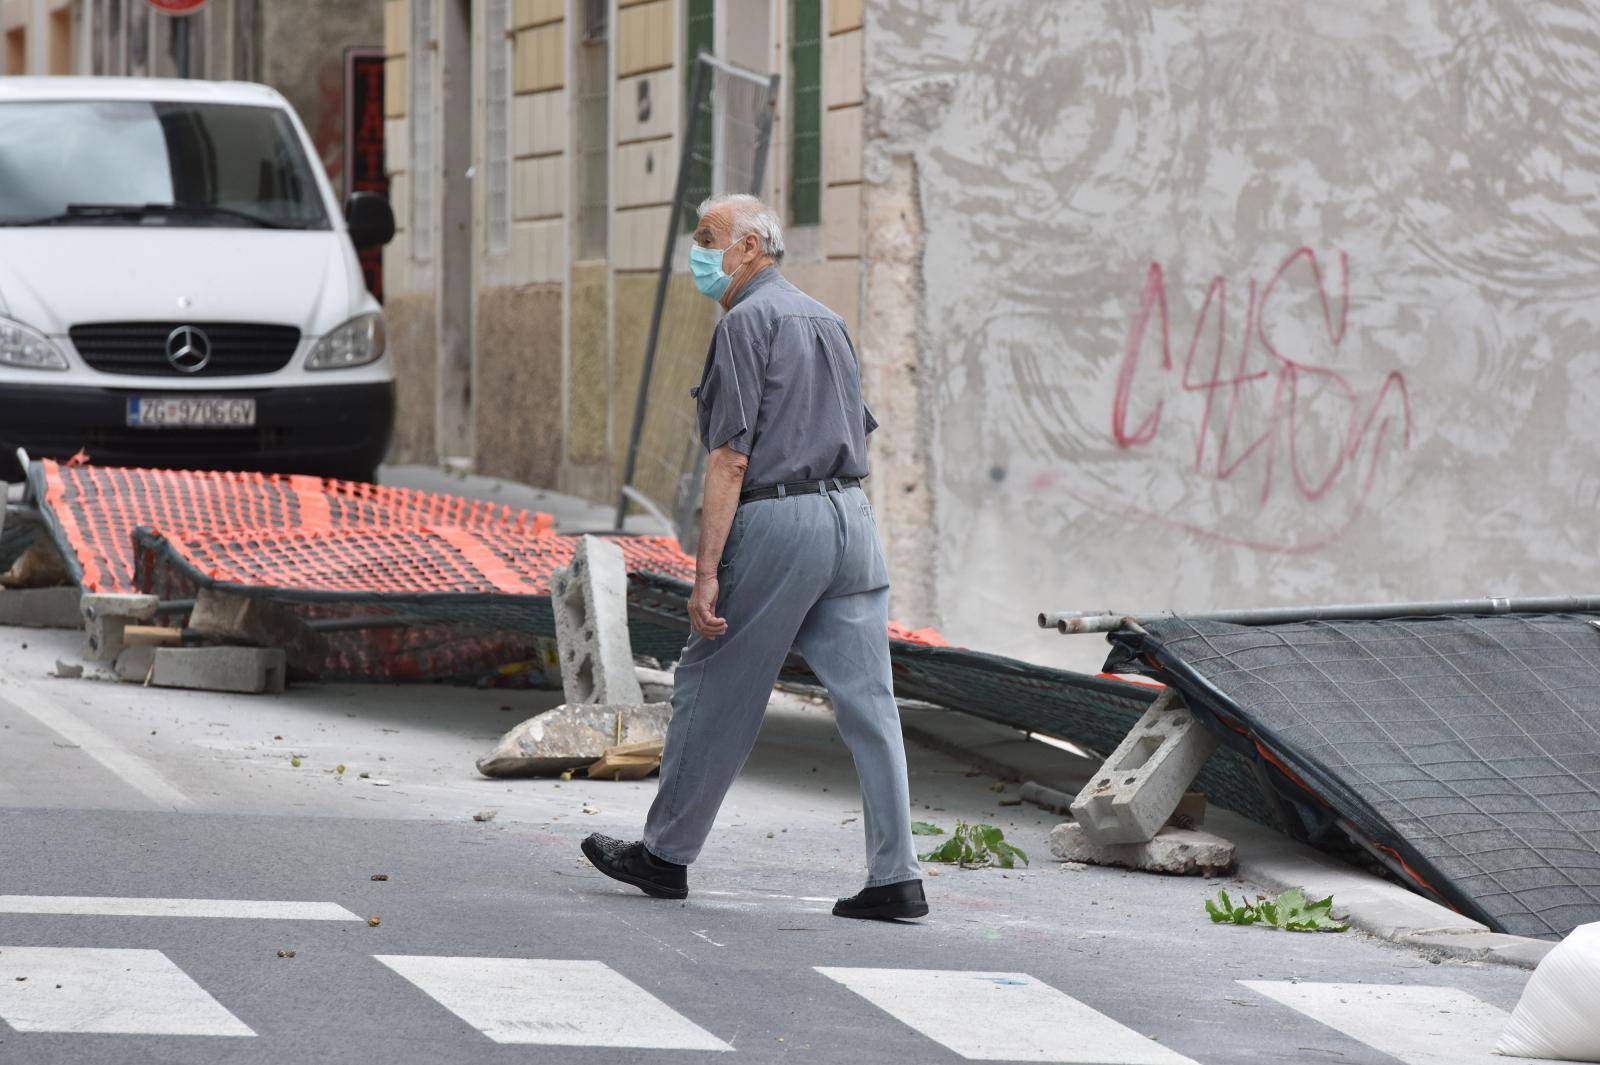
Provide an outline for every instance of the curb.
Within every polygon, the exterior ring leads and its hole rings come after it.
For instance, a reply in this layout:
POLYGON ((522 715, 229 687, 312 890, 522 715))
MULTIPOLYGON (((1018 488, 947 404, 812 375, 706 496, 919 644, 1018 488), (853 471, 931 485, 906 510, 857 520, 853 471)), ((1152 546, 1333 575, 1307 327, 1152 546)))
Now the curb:
MULTIPOLYGON (((1299 887, 1311 898, 1335 896, 1338 915, 1353 927, 1390 942, 1437 957, 1504 964, 1532 970, 1556 943, 1497 932, 1403 887, 1346 864, 1228 810, 1212 807, 1207 811, 1205 829, 1233 842, 1237 850, 1237 876, 1275 892, 1299 887)), ((1050 790, 1075 794, 1100 766, 1026 736, 1022 731, 967 714, 910 702, 901 702, 902 730, 907 739, 958 758, 994 776, 1039 784, 1032 792, 1046 798, 1050 790)), ((1055 803, 1037 803, 1054 810, 1055 803)))

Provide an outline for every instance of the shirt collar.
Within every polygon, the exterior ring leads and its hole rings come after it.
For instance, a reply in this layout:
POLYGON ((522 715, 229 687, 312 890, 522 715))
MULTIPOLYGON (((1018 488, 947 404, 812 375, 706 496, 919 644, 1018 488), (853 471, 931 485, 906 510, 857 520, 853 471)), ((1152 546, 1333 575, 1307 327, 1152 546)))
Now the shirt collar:
POLYGON ((763 269, 750 279, 734 298, 729 307, 730 310, 742 302, 759 289, 782 278, 775 264, 763 269))

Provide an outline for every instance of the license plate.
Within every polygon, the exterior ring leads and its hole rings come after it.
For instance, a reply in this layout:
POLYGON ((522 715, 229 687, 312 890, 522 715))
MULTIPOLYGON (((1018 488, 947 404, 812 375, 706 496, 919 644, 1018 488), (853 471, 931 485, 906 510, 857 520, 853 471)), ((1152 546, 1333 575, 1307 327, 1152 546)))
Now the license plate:
POLYGON ((255 398, 237 398, 198 396, 186 397, 146 397, 130 398, 127 402, 126 422, 129 427, 154 429, 169 428, 248 428, 255 426, 256 404, 255 398))

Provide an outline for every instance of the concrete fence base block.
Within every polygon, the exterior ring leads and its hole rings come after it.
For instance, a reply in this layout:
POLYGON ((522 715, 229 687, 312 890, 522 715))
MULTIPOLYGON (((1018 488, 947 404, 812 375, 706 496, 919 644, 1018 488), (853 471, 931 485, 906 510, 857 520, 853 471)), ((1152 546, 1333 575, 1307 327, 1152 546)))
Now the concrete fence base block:
POLYGON ((481 774, 494 777, 550 774, 586 766, 600 758, 611 745, 664 739, 671 712, 670 702, 628 704, 564 704, 535 716, 510 730, 489 753, 475 763, 481 774))
POLYGON ((329 656, 325 638, 314 631, 289 607, 265 598, 202 588, 197 593, 195 606, 191 612, 187 628, 216 642, 267 648, 282 648, 290 666, 299 675, 313 676, 329 656))
POLYGON ((160 647, 155 649, 154 668, 151 683, 157 686, 253 694, 283 692, 286 682, 286 656, 281 649, 229 647, 181 648, 160 647))
POLYGON ((113 669, 119 680, 141 684, 150 678, 157 648, 149 645, 124 647, 116 656, 113 669))
POLYGON ((76 629, 82 626, 83 620, 79 612, 80 591, 76 586, 33 588, 0 588, 0 625, 36 628, 76 629))
POLYGON ((1112 866, 1173 875, 1213 875, 1230 869, 1236 860, 1234 843, 1206 832, 1180 829, 1163 829, 1150 840, 1142 843, 1104 845, 1087 839, 1081 824, 1069 822, 1057 826, 1050 834, 1050 850, 1061 860, 1104 866, 1112 866))
POLYGON ((571 704, 611 704, 628 705, 642 703, 644 698, 636 675, 627 623, 627 574, 620 546, 594 536, 582 536, 569 566, 551 573, 551 595, 565 699, 571 704))
POLYGON ((113 663, 124 646, 124 637, 127 626, 146 622, 155 617, 159 604, 158 596, 145 594, 123 594, 89 593, 82 596, 80 602, 81 619, 86 633, 84 656, 90 661, 113 663))
POLYGON ((1217 746, 1217 739, 1203 728, 1173 690, 1166 691, 1151 706, 1072 803, 1071 813, 1083 827, 1084 838, 1105 845, 1150 841, 1175 813, 1188 787, 1217 746))

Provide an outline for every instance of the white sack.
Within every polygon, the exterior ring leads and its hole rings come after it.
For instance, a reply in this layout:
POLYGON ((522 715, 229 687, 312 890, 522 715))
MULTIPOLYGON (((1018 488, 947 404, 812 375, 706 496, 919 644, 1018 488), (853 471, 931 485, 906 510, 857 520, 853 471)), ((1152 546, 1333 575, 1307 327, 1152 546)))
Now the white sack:
POLYGON ((1516 1057, 1553 1059, 1584 1062, 1600 1062, 1600 922, 1578 926, 1539 963, 1527 985, 1507 1027, 1495 1049, 1496 1053, 1516 1057))

